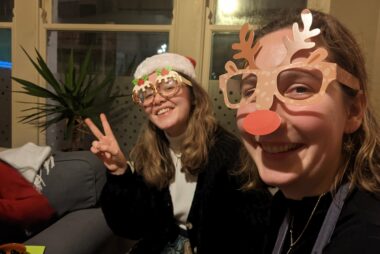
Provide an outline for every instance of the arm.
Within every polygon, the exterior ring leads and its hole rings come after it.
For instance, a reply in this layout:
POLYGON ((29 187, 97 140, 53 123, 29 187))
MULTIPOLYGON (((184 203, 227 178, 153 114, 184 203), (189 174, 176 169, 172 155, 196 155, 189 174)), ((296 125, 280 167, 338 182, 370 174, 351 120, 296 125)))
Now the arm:
POLYGON ((89 118, 85 119, 85 122, 92 132, 97 139, 98 140, 93 141, 92 145, 90 149, 92 153, 93 153, 101 159, 111 174, 120 175, 124 174, 127 169, 127 161, 125 156, 123 152, 122 152, 105 115, 101 113, 100 117, 102 125, 104 130, 104 135, 89 118))
POLYGON ((100 115, 102 125, 104 130, 104 134, 96 127, 90 119, 84 120, 97 139, 92 144, 91 151, 100 158, 108 169, 106 186, 104 186, 101 197, 101 203, 102 209, 108 224, 113 231, 118 235, 132 239, 137 239, 153 231, 156 227, 158 219, 153 219, 160 210, 160 205, 163 201, 158 190, 147 186, 140 175, 134 172, 128 167, 128 163, 115 138, 108 122, 104 114, 100 115))
POLYGON ((127 170, 126 174, 120 175, 107 174, 107 182, 102 192, 101 199, 101 206, 108 224, 113 231, 118 235, 132 239, 136 239, 140 238, 145 234, 150 231, 155 223, 153 219, 154 215, 153 209, 157 206, 157 202, 154 197, 158 192, 148 188, 144 182, 141 176, 131 172, 131 170, 127 170))

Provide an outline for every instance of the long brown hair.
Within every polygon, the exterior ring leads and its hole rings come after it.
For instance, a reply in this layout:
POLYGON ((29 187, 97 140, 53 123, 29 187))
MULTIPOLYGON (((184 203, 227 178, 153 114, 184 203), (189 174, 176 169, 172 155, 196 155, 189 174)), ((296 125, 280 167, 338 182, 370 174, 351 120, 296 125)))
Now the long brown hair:
MULTIPOLYGON (((194 175, 198 174, 204 164, 207 163, 209 149, 214 143, 213 137, 217 127, 216 119, 214 117, 212 104, 207 93, 196 81, 185 75, 180 74, 192 82, 192 86, 189 88, 191 92, 192 105, 184 140, 181 147, 181 158, 183 170, 187 171, 194 175)), ((161 189, 168 186, 174 175, 175 169, 169 153, 169 143, 163 131, 154 125, 152 122, 148 121, 142 128, 136 144, 131 151, 130 158, 134 163, 135 170, 142 175, 146 183, 157 188, 161 189)))
MULTIPOLYGON (((342 161, 341 166, 335 178, 333 189, 335 189, 344 182, 348 182, 351 187, 356 187, 373 193, 380 194, 380 142, 379 125, 374 115, 374 111, 368 101, 368 79, 363 54, 357 42, 351 32, 336 19, 332 16, 321 12, 312 10, 313 18, 312 28, 321 28, 321 33, 318 37, 322 44, 329 52, 329 60, 333 61, 350 73, 354 75, 360 81, 362 92, 367 102, 364 112, 363 122, 358 130, 351 134, 343 136, 342 157, 342 161)), ((267 34, 283 28, 289 27, 295 22, 302 25, 300 17, 301 9, 294 12, 279 13, 278 18, 276 18, 269 24, 255 32, 255 39, 257 40, 267 34)), ((249 180, 255 173, 252 172, 252 159, 248 156, 244 156, 245 164, 240 171, 247 181, 244 187, 249 188, 251 185, 249 180)), ((346 89, 343 89, 347 103, 351 103, 356 94, 346 89)))

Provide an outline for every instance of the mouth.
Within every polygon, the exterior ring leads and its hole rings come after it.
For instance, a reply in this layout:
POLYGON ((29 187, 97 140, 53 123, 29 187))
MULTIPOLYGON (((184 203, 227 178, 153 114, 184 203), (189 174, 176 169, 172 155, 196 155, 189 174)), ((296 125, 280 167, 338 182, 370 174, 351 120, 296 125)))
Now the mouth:
POLYGON ((264 143, 260 143, 259 145, 262 149, 264 152, 272 154, 279 154, 294 151, 298 149, 304 145, 300 144, 276 144, 264 143))
POLYGON ((157 116, 162 115, 172 110, 172 108, 167 107, 165 108, 159 109, 156 113, 157 116))

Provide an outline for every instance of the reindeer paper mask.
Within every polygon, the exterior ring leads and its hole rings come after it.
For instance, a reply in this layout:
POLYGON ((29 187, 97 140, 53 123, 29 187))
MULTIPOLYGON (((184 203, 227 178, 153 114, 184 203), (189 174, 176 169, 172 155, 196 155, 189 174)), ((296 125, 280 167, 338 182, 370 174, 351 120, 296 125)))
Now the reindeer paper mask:
POLYGON ((301 32, 298 23, 294 23, 292 30, 294 39, 284 38, 284 43, 287 50, 287 54, 285 58, 279 66, 275 68, 267 70, 263 70, 258 68, 255 63, 255 58, 262 47, 259 42, 252 46, 254 38, 253 32, 249 32, 248 23, 241 28, 240 35, 240 43, 236 43, 232 45, 233 49, 242 51, 234 55, 234 59, 243 59, 247 60, 248 65, 246 69, 239 69, 232 61, 228 61, 225 66, 227 73, 219 76, 219 85, 224 95, 224 99, 226 106, 232 109, 236 109, 243 105, 254 103, 257 110, 251 113, 244 119, 243 128, 249 133, 253 135, 266 135, 275 131, 281 125, 281 117, 275 112, 270 110, 275 96, 280 101, 288 105, 309 105, 318 102, 325 93, 328 86, 335 80, 355 90, 360 90, 360 85, 358 80, 352 75, 340 67, 335 63, 325 61, 328 55, 327 49, 321 48, 316 48, 306 59, 292 63, 291 60, 294 54, 301 50, 314 48, 316 44, 309 39, 320 34, 320 29, 316 29, 310 30, 312 22, 312 13, 307 9, 301 12, 301 17, 304 29, 301 32), (302 86, 296 86, 293 84, 300 84, 302 79, 302 86), (247 41, 245 35, 249 35, 247 41))

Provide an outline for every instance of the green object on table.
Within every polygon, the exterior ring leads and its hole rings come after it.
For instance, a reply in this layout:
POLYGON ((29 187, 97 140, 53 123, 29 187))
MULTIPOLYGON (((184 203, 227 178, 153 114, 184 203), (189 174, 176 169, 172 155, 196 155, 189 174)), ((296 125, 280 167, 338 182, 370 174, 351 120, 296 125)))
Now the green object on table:
POLYGON ((45 246, 37 246, 25 245, 27 254, 43 254, 45 249, 45 246))

